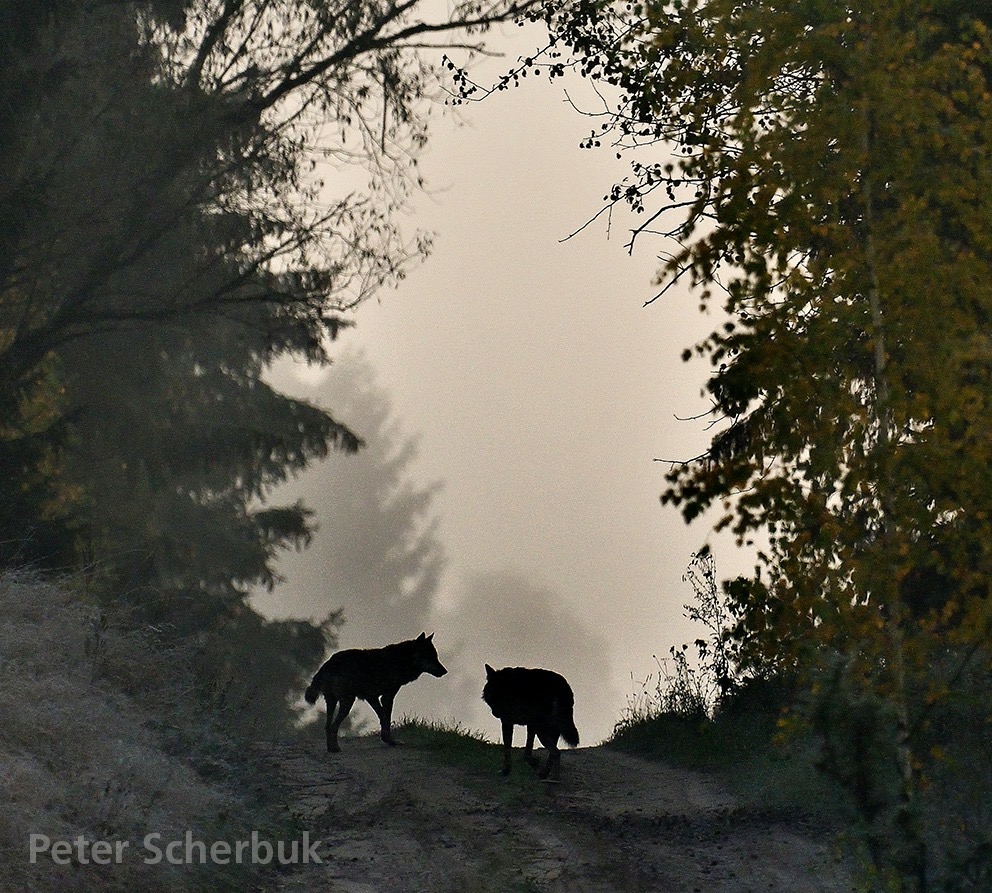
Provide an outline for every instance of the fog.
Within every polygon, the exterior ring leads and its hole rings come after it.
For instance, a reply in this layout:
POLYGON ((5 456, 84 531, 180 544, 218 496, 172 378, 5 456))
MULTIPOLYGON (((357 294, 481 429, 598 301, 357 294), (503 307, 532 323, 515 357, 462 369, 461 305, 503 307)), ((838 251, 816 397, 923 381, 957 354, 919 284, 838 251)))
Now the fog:
MULTIPOLYGON (((432 490, 425 524, 434 521, 436 592, 414 612, 391 609, 328 586, 334 559, 333 531, 322 529, 311 549, 281 562, 286 583, 256 601, 259 609, 277 615, 318 616, 343 606, 342 647, 373 646, 418 634, 417 620, 431 631, 451 674, 443 680, 424 679, 400 693, 396 707, 496 729, 479 704, 485 663, 547 667, 565 673, 573 684, 582 743, 594 743, 606 736, 638 685, 657 669, 655 657, 699 635, 681 609, 692 593, 681 577, 694 550, 710 542, 722 577, 750 566, 727 542, 709 536, 706 521, 687 529, 675 509, 659 505, 668 465, 655 459, 687 459, 703 450, 709 436, 702 421, 680 421, 707 408, 700 392, 707 371, 697 363, 683 364, 679 354, 716 326, 685 293, 672 293, 651 306, 657 262, 649 243, 625 249, 630 222, 618 211, 566 239, 598 211, 608 187, 625 173, 613 150, 579 151, 578 144, 591 128, 571 104, 596 101, 573 83, 567 102, 560 85, 537 81, 468 109, 464 123, 440 119, 421 168, 433 192, 417 202, 410 225, 437 233, 434 254, 398 288, 357 309, 354 329, 342 335, 339 353, 360 351, 388 402, 393 436, 410 439, 402 475, 416 488, 432 490)), ((362 457, 335 456, 286 491, 304 497, 324 524, 343 470, 362 476, 362 457)), ((321 403, 367 438, 360 419, 332 399, 334 371, 282 367, 275 374, 280 383, 321 403)))

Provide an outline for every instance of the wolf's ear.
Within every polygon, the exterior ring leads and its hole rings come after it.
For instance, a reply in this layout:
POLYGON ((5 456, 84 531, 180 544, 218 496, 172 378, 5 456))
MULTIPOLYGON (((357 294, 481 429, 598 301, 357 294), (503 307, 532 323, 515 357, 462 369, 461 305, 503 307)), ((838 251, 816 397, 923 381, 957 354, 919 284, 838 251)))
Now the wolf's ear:
POLYGON ((426 636, 424 632, 422 632, 418 638, 417 641, 421 641, 425 640, 426 636))
POLYGON ((431 642, 434 636, 434 633, 433 633, 426 637, 426 641, 431 642))
POLYGON ((487 677, 488 680, 490 678, 494 675, 495 671, 489 664, 485 664, 485 668, 487 677))

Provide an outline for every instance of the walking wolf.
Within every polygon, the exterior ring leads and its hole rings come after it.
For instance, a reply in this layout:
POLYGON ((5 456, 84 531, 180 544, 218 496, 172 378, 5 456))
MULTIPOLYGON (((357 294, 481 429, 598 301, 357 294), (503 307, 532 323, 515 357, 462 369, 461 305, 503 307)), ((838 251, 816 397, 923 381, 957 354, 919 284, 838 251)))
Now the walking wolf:
POLYGON ((548 670, 513 667, 496 670, 485 664, 487 678, 482 697, 502 724, 503 752, 502 774, 510 772, 513 725, 524 725, 527 729, 525 759, 533 766, 537 761, 533 754, 535 735, 549 752, 547 762, 538 773, 539 778, 560 780, 560 753, 557 742, 561 736, 570 746, 578 746, 579 736, 573 720, 574 696, 569 684, 561 675, 548 670))
POLYGON ((339 752, 338 731, 357 697, 369 703, 380 719, 380 738, 390 746, 397 744, 391 732, 391 715, 394 699, 400 687, 417 679, 424 671, 439 678, 448 672, 440 662, 431 636, 422 633, 418 638, 375 649, 348 649, 335 653, 320 668, 305 692, 305 700, 312 705, 323 694, 327 706, 326 737, 328 752, 339 752))

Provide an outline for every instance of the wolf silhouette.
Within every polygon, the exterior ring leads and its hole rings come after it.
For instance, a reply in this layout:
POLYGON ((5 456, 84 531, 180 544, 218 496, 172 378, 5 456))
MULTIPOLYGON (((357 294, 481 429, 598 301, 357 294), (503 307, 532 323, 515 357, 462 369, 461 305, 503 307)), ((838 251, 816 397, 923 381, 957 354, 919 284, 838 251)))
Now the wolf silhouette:
POLYGON ((380 721, 380 737, 389 746, 397 744, 391 732, 391 713, 396 694, 402 686, 415 680, 425 672, 438 678, 448 672, 440 662, 431 636, 421 633, 418 638, 373 649, 346 649, 333 654, 319 669, 305 692, 305 700, 313 705, 322 694, 327 706, 326 732, 327 752, 339 753, 338 730, 358 697, 371 705, 380 721))
POLYGON ((549 670, 512 667, 496 670, 486 663, 487 680, 482 696, 496 718, 501 719, 503 746, 502 775, 510 773, 513 729, 515 725, 524 725, 528 731, 524 758, 533 766, 538 760, 532 755, 535 735, 548 751, 547 762, 538 772, 538 778, 560 781, 560 752, 558 746, 559 738, 563 738, 568 745, 578 746, 579 735, 573 720, 574 695, 564 676, 549 670))

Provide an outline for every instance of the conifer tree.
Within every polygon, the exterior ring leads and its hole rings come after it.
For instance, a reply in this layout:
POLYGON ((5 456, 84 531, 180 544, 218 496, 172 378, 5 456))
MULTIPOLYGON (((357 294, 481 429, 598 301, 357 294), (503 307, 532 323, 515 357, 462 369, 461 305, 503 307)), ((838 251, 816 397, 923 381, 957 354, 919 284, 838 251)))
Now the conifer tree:
POLYGON ((426 140, 430 94, 437 82, 432 45, 456 44, 470 51, 487 25, 508 19, 530 2, 464 3, 437 12, 419 0, 139 0, 109 3, 84 0, 0 1, 0 524, 0 562, 87 569, 105 595, 131 598, 158 629, 200 641, 219 680, 236 671, 227 659, 256 637, 255 655, 277 642, 299 652, 271 665, 271 682, 286 691, 324 649, 321 629, 264 623, 245 602, 252 586, 273 586, 277 550, 307 543, 313 522, 304 504, 272 505, 272 489, 330 450, 356 451, 361 440, 328 411, 275 392, 263 376, 273 361, 290 354, 320 365, 330 362, 330 344, 356 304, 402 277, 408 265, 426 253, 428 238, 403 234, 396 219, 411 191, 421 186, 416 159, 426 140))
POLYGON ((328 412, 275 393, 261 375, 276 358, 292 354, 318 364, 329 362, 328 347, 353 306, 397 279, 428 247, 424 236, 406 237, 396 217, 419 178, 415 160, 426 139, 428 96, 436 72, 428 54, 431 43, 475 44, 478 30, 511 16, 518 5, 465 3, 433 18, 415 2, 310 3, 297 0, 155 0, 107 4, 76 0, 47 0, 24 14, 20 3, 0 2, 0 87, 6 119, 0 138, 0 491, 0 559, 54 564, 93 563, 135 588, 161 585, 173 591, 245 593, 251 584, 271 584, 274 550, 307 541, 309 520, 303 506, 265 507, 271 488, 332 448, 355 451, 360 440, 328 412))

